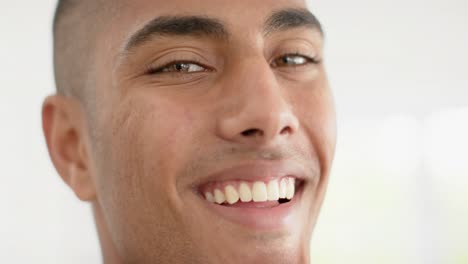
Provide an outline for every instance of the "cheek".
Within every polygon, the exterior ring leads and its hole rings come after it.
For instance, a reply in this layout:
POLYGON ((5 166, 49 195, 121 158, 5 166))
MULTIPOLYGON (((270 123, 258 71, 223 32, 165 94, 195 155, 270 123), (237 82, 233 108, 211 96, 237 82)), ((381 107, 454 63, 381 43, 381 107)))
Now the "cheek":
POLYGON ((120 104, 109 119, 108 138, 104 138, 106 151, 102 155, 104 159, 102 171, 104 181, 101 185, 104 192, 110 192, 103 195, 115 198, 115 202, 138 202, 139 207, 143 206, 141 199, 149 203, 154 200, 165 201, 170 200, 169 196, 175 193, 174 185, 176 172, 183 164, 184 154, 191 145, 187 142, 192 142, 193 118, 189 111, 179 105, 164 100, 151 98, 136 98, 120 104))
POLYGON ((334 154, 336 142, 336 120, 335 107, 333 97, 327 83, 325 82, 319 87, 321 87, 311 91, 307 96, 302 96, 301 102, 298 110, 303 127, 306 134, 320 160, 322 173, 328 174, 334 154))
POLYGON ((118 159, 121 165, 126 164, 124 168, 129 173, 133 173, 138 172, 138 174, 131 177, 146 177, 146 181, 170 182, 173 176, 173 172, 177 167, 184 150, 188 147, 192 137, 193 125, 193 117, 188 109, 167 101, 163 100, 147 102, 143 100, 138 100, 139 104, 137 105, 130 102, 122 106, 121 114, 114 119, 113 127, 112 146, 121 150, 118 159))
MULTIPOLYGON (((194 119, 188 110, 164 101, 150 101, 146 99, 138 98, 121 104, 109 116, 105 135, 102 139, 103 150, 100 154, 99 162, 98 193, 100 203, 109 221, 110 228, 115 231, 116 241, 128 241, 120 246, 136 245, 156 243, 153 238, 159 236, 161 232, 172 230, 174 239, 177 235, 177 224, 180 220, 180 201, 175 186, 177 171, 184 163, 184 154, 191 145, 187 143, 192 141, 192 128, 194 119), (155 226, 155 221, 161 225, 155 226)), ((164 245, 152 245, 162 249, 164 245)), ((122 250, 133 250, 130 248, 122 250)))
POLYGON ((318 94, 314 102, 315 106, 314 111, 312 111, 312 115, 311 120, 312 120, 318 135, 322 139, 326 145, 325 147, 331 156, 332 155, 335 147, 336 141, 336 115, 334 101, 330 89, 326 89, 318 94), (316 113, 315 116, 313 113, 316 113))

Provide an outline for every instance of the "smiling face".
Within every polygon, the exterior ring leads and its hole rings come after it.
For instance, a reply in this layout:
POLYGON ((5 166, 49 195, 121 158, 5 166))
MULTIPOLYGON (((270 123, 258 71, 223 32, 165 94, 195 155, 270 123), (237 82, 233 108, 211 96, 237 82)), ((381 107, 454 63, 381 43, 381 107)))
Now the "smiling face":
POLYGON ((86 171, 91 183, 86 200, 93 202, 105 259, 123 263, 306 263, 309 259, 309 240, 322 203, 335 146, 335 120, 332 99, 323 62, 323 37, 318 22, 307 10, 303 1, 253 0, 231 1, 208 0, 204 1, 173 0, 169 1, 138 1, 126 1, 98 37, 94 60, 96 72, 95 110, 91 119, 85 121, 92 130, 86 149, 89 167, 86 171))

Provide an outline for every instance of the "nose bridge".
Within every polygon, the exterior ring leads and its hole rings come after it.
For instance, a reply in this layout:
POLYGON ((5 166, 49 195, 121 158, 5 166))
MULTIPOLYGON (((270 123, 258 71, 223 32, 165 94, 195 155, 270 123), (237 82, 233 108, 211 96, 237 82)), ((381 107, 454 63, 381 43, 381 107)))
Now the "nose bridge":
POLYGON ((246 90, 244 94, 245 96, 240 103, 241 107, 239 110, 243 111, 247 114, 257 118, 259 122, 267 122, 274 126, 280 116, 286 114, 290 110, 288 106, 286 95, 281 89, 273 72, 270 70, 269 65, 263 65, 257 62, 256 67, 248 68, 244 68, 249 72, 244 74, 247 78, 242 82, 241 86, 245 87, 246 90))
POLYGON ((264 59, 259 59, 251 58, 239 66, 238 70, 233 70, 232 77, 226 87, 229 91, 228 102, 228 110, 224 116, 221 116, 219 121, 220 133, 225 139, 246 142, 263 142, 270 141, 280 136, 284 136, 289 135, 297 130, 298 123, 288 102, 287 93, 282 90, 269 64, 264 59))

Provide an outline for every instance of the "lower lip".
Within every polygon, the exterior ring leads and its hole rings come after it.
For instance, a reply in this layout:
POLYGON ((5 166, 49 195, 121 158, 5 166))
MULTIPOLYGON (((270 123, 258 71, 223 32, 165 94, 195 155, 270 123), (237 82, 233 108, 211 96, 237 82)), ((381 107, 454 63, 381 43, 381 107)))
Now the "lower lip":
POLYGON ((296 217, 298 217, 297 211, 296 209, 302 195, 302 187, 296 191, 293 199, 289 202, 274 206, 270 203, 259 203, 255 204, 253 203, 239 204, 239 206, 227 206, 211 203, 202 198, 208 208, 212 210, 217 214, 231 222, 241 225, 248 228, 260 231, 269 231, 280 230, 292 226, 297 222, 296 217))

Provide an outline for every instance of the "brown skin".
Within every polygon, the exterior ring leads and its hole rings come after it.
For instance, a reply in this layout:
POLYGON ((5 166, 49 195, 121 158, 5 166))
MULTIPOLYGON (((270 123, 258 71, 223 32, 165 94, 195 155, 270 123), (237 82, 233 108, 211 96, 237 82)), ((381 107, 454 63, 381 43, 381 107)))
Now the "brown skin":
POLYGON ((298 52, 323 55, 323 39, 319 32, 305 28, 289 30, 264 37, 262 31, 264 20, 276 9, 305 7, 304 1, 282 0, 245 0, 224 2, 217 0, 195 1, 180 0, 164 1, 137 0, 128 2, 110 22, 111 27, 100 34, 95 52, 96 74, 95 101, 100 105, 93 110, 85 108, 83 103, 73 98, 56 95, 46 98, 43 108, 43 126, 51 157, 59 173, 80 199, 91 202, 93 206, 105 263, 309 263, 309 241, 324 197, 335 146, 335 117, 332 98, 323 64, 284 68, 271 68, 271 61, 285 53, 298 52), (262 232, 238 225, 214 214, 203 206, 204 201, 192 188, 213 172, 255 160, 260 152, 274 152, 279 159, 300 161, 304 166, 319 173, 315 179, 306 182, 300 204, 301 221, 287 229, 275 232, 262 232), (127 37, 144 23, 159 15, 194 14, 217 18, 227 25, 231 37, 229 41, 205 38, 171 37, 146 43, 127 56, 118 56, 127 37), (171 59, 194 59, 216 70, 209 72, 169 74, 154 76, 145 74, 146 67, 167 62, 171 59), (256 129, 256 135, 241 134, 248 129, 256 129))

